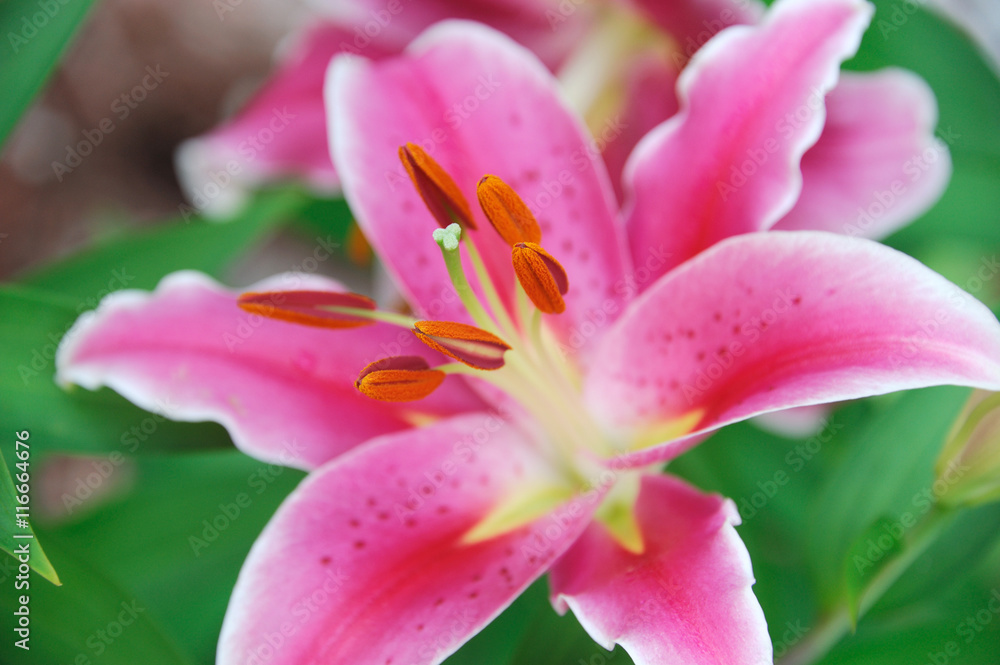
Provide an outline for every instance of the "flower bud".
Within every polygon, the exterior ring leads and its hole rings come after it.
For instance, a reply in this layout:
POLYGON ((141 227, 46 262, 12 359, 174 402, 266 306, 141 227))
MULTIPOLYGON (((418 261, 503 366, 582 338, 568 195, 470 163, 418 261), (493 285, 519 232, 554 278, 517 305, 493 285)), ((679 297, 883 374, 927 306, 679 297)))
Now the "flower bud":
POLYGON ((947 489, 941 494, 941 502, 949 507, 972 506, 1000 500, 1000 393, 979 390, 974 392, 957 420, 937 461, 935 469, 938 483, 946 483, 947 489))

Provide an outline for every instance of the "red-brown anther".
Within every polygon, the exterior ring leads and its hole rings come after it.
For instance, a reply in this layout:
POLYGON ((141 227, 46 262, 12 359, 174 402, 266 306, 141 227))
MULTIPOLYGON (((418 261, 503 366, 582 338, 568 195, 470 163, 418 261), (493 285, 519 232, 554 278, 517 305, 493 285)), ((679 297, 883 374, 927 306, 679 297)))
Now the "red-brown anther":
POLYGON ((456 222, 466 229, 477 229, 468 203, 458 186, 447 172, 419 146, 411 142, 399 148, 399 156, 423 201, 442 228, 456 222))
POLYGON ((512 249, 512 261, 516 276, 528 296, 538 309, 547 314, 559 314, 565 310, 565 303, 562 297, 568 290, 568 279, 565 271, 559 262, 538 244, 530 242, 522 242, 514 245, 512 249))
POLYGON ((520 242, 540 243, 542 235, 540 227, 533 214, 518 194, 498 176, 486 175, 479 182, 477 189, 478 200, 484 213, 494 228, 507 244, 512 246, 520 242))
POLYGON ((431 369, 425 359, 417 356, 396 356, 382 359, 369 364, 362 370, 356 383, 357 390, 370 398, 382 401, 394 402, 415 401, 427 397, 437 389, 446 377, 445 373, 439 370, 431 369))
POLYGON ((428 346, 473 368, 484 370, 495 370, 504 366, 503 354, 512 348, 498 337, 475 326, 453 322, 429 321, 420 321, 414 324, 414 334, 428 346))
POLYGON ((338 307, 374 311, 376 307, 375 302, 364 296, 351 293, 341 293, 318 291, 280 291, 276 292, 246 293, 239 297, 237 303, 243 310, 269 318, 277 319, 310 326, 340 329, 372 325, 375 321, 369 318, 321 309, 328 307, 338 307))

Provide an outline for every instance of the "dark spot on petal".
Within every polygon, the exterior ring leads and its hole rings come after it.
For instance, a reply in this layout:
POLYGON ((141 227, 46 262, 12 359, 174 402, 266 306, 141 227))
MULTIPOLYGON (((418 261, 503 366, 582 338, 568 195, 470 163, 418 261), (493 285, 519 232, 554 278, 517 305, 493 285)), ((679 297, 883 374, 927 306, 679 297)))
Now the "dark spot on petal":
POLYGON ((367 546, 366 545, 365 541, 361 540, 359 540, 354 542, 354 545, 355 549, 363 549, 367 546))
POLYGON ((323 556, 320 560, 321 565, 328 565, 331 561, 331 557, 327 556, 323 556))

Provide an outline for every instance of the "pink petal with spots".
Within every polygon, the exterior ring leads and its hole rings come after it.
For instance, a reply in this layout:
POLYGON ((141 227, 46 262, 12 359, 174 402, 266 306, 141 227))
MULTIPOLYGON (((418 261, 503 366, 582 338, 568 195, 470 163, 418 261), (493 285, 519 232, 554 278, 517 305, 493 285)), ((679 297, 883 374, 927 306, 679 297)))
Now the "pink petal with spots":
MULTIPOLYGON (((1000 390, 1000 324, 985 306, 914 259, 872 241, 813 231, 777 232, 744 235, 725 240, 669 274, 636 300, 603 340, 584 388, 590 407, 609 424, 655 433, 666 422, 681 423, 694 434, 767 412, 934 385, 953 384, 1000 390)), ((686 438, 640 453, 634 461, 650 462, 677 455, 692 444, 686 438)))
POLYGON ((410 301, 425 315, 433 319, 468 320, 453 291, 432 233, 438 226, 420 200, 397 157, 397 148, 409 140, 422 145, 454 178, 473 206, 480 230, 472 233, 502 294, 510 302, 514 281, 510 251, 477 208, 474 188, 482 176, 491 172, 511 184, 537 214, 543 233, 542 245, 566 267, 570 284, 565 314, 547 320, 566 339, 592 317, 607 318, 621 308, 616 284, 625 273, 624 243, 614 222, 614 200, 604 166, 588 146, 585 130, 558 97, 555 81, 535 57, 500 34, 477 24, 452 21, 436 25, 411 45, 404 57, 376 62, 346 57, 335 58, 328 77, 327 96, 333 130, 332 152, 344 178, 344 193, 371 243, 387 263, 410 301))
POLYGON ((792 208, 801 190, 800 158, 819 138, 825 119, 823 97, 837 82, 840 62, 855 52, 873 9, 865 0, 783 0, 776 4, 759 26, 739 26, 725 31, 701 49, 681 76, 678 88, 681 111, 647 136, 636 149, 626 168, 626 192, 630 194, 624 212, 635 265, 642 265, 652 251, 670 255, 653 277, 660 275, 725 237, 769 228, 792 208))
POLYGON ((555 565, 550 579, 554 601, 559 609, 570 608, 588 633, 608 650, 621 644, 637 665, 680 663, 687 665, 771 665, 772 650, 764 615, 750 587, 754 582, 749 555, 733 527, 740 522, 735 504, 716 495, 702 494, 681 481, 667 476, 645 475, 636 506, 636 514, 646 549, 639 556, 624 549, 596 522, 555 565))
POLYGON ((515 424, 488 413, 467 415, 418 430, 381 438, 317 470, 285 501, 253 547, 236 584, 220 638, 218 664, 243 665, 267 648, 269 635, 287 635, 268 660, 271 665, 331 663, 422 665, 439 663, 482 628, 551 565, 581 533, 590 519, 590 509, 554 514, 477 544, 463 544, 463 537, 500 502, 528 484, 554 481, 553 473, 528 444, 515 424), (315 599, 311 613, 303 608, 310 598, 315 599))
POLYGON ((675 38, 682 53, 680 65, 688 60, 715 35, 726 28, 737 25, 757 23, 765 10, 764 5, 757 0, 635 0, 635 4, 651 19, 675 38))
POLYGON ((839 84, 827 97, 827 120, 820 140, 802 159, 803 187, 802 194, 792 211, 775 225, 776 229, 814 229, 876 238, 885 236, 918 217, 938 200, 947 186, 951 173, 951 159, 946 146, 934 137, 937 120, 937 108, 933 93, 923 80, 907 71, 891 69, 872 74, 844 74, 839 84))
MULTIPOLYGON (((450 377, 434 395, 416 405, 376 402, 358 393, 354 384, 363 366, 386 355, 420 355, 439 365, 444 358, 419 343, 410 332, 384 324, 346 330, 312 328, 252 315, 236 307, 236 292, 228 291, 199 273, 183 272, 166 277, 155 292, 122 291, 105 298, 96 312, 84 315, 63 341, 57 355, 57 380, 63 385, 74 383, 93 390, 106 385, 142 407, 176 420, 221 422, 228 430, 237 446, 259 459, 302 468, 314 468, 372 437, 409 428, 416 413, 438 417, 483 407, 462 381, 450 377)), ((342 290, 334 281, 291 274, 251 288, 342 290)))
MULTIPOLYGON (((355 36, 349 29, 330 24, 321 24, 306 32, 266 83, 236 115, 208 133, 184 142, 177 152, 178 175, 189 199, 198 207, 213 215, 222 216, 236 212, 246 199, 248 190, 268 182, 284 179, 302 179, 322 194, 338 193, 341 184, 327 150, 327 130, 322 91, 325 71, 331 58, 346 45, 352 44, 355 36)), ((386 53, 375 43, 364 51, 371 57, 382 57, 386 53)))

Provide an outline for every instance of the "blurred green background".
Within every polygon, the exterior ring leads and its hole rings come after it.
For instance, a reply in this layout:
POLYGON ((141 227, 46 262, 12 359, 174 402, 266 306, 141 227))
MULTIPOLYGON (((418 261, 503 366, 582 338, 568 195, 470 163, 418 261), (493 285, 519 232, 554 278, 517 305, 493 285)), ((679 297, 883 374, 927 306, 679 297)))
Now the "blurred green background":
MULTIPOLYGON (((223 429, 217 425, 173 423, 138 409, 109 390, 63 392, 52 381, 55 344, 77 317, 110 288, 151 288, 168 272, 191 267, 231 283, 235 268, 276 236, 307 239, 323 234, 344 243, 351 217, 343 202, 317 200, 293 186, 261 191, 248 211, 227 225, 196 219, 159 220, 142 231, 108 221, 109 232, 67 258, 25 271, 0 286, 0 429, 6 437, 0 451, 13 469, 13 432, 30 430, 33 480, 32 525, 64 584, 59 588, 35 576, 31 584, 32 651, 13 648, 14 560, 0 553, 0 662, 30 665, 211 664, 223 615, 240 566, 257 534, 303 474, 258 462, 235 450, 223 429), (251 501, 237 518, 206 526, 242 493, 251 501)), ((757 595, 767 616, 777 656, 795 645, 816 626, 822 613, 844 600, 846 562, 880 518, 892 520, 915 508, 914 496, 933 483, 933 460, 969 391, 943 387, 858 402, 837 409, 821 436, 799 441, 781 438, 747 423, 728 428, 672 464, 670 471, 736 500, 745 521, 739 529, 754 562, 757 595), (779 487, 769 483, 781 472, 789 479, 779 487)), ((921 9, 889 33, 879 26, 904 2, 883 1, 859 54, 846 67, 865 71, 894 64, 923 75, 938 94, 941 132, 953 138, 954 177, 944 199, 924 217, 887 241, 923 261, 998 311, 1000 276, 976 282, 976 273, 1000 251, 1000 82, 972 44, 952 26, 921 9)), ((988 609, 992 598, 1000 598, 1000 505, 963 512, 822 663, 910 665, 1000 663, 1000 617, 988 609)), ((448 663, 630 664, 621 648, 609 653, 592 643, 572 617, 558 617, 550 608, 544 581, 537 584, 448 663)), ((5 96, 0 122, 0 141, 6 138, 63 53, 90 6, 85 0, 69 3, 17 58, 4 58, 0 70, 5 96)), ((0 32, 6 34, 34 4, 9 0, 0 5, 0 32)))

